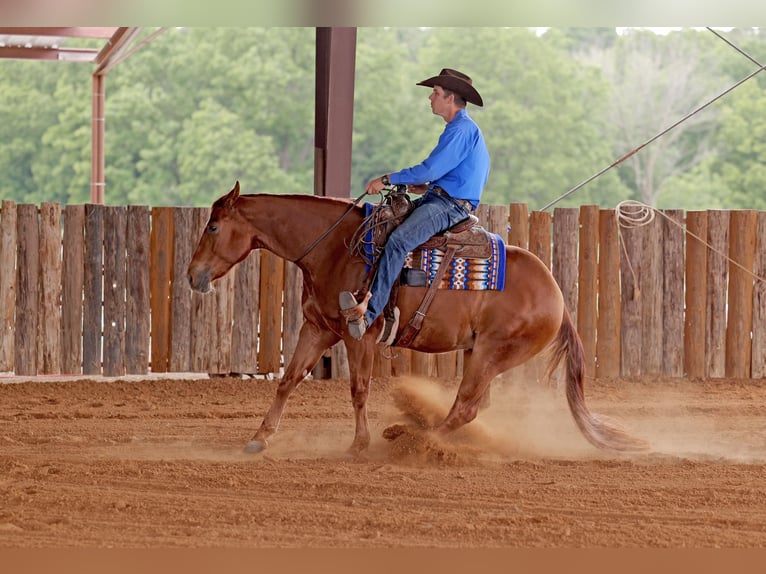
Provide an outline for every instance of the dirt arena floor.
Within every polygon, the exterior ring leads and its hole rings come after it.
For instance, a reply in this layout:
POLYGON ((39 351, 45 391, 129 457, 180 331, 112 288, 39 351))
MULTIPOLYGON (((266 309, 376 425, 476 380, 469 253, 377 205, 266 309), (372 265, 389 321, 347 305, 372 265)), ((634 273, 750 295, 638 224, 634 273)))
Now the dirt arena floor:
POLYGON ((347 382, 336 380, 307 380, 291 398, 280 428, 266 453, 250 456, 240 450, 255 431, 275 392, 276 380, 220 378, 81 380, 20 382, 0 377, 0 548, 293 548, 366 548, 705 547, 762 548, 766 546, 766 381, 589 381, 585 392, 590 409, 618 420, 627 430, 652 442, 650 453, 625 455, 599 451, 584 442, 573 423, 560 388, 498 380, 492 390, 492 407, 448 443, 438 443, 422 433, 404 434, 392 442, 382 437, 385 428, 418 417, 430 420, 445 413, 454 395, 456 385, 414 378, 374 381, 369 405, 373 442, 366 456, 353 459, 345 453, 354 432, 347 382))

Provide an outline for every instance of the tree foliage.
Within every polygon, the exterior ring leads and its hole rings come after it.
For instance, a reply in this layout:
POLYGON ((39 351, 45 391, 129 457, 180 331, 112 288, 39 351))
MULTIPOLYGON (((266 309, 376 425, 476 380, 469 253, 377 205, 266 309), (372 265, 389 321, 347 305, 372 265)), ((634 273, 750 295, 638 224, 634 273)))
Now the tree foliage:
MULTIPOLYGON (((610 207, 626 197, 674 208, 766 208, 766 95, 766 74, 761 74, 564 199, 560 197, 758 67, 706 30, 684 30, 663 36, 636 29, 619 36, 613 28, 553 28, 541 35, 525 28, 359 28, 357 38, 351 195, 356 197, 370 178, 419 163, 432 149, 445 124, 429 110, 428 90, 415 84, 449 66, 471 74, 485 101, 484 108, 468 107, 487 138, 493 166, 483 200, 487 203, 527 202, 533 210, 559 198, 564 207, 589 203, 610 207)), ((206 206, 239 179, 246 192, 313 193, 315 29, 295 28, 172 28, 110 71, 106 78, 106 199, 108 204, 187 205, 206 206)), ((0 195, 21 202, 85 203, 90 198, 91 68, 79 64, 56 65, 40 62, 0 61, 0 195)), ((766 42, 757 29, 735 29, 723 34, 758 61, 766 61, 766 42)))

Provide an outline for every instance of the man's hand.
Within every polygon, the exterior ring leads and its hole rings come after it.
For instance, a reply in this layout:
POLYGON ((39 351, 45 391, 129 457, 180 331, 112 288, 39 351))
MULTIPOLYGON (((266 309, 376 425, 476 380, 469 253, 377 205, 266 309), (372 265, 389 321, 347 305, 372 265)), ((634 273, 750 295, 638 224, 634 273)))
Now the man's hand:
POLYGON ((373 179, 368 182, 365 190, 367 194, 372 195, 379 194, 384 187, 385 187, 382 181, 382 176, 377 178, 373 179))

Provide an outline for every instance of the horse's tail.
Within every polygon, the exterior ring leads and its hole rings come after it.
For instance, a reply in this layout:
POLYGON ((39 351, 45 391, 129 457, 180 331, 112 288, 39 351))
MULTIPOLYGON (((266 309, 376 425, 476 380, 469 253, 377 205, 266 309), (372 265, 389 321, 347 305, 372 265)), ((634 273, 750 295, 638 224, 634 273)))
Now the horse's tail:
POLYGON ((585 373, 585 362, 583 345, 568 311, 565 306, 562 323, 556 338, 552 344, 552 354, 549 365, 549 376, 565 358, 566 384, 566 395, 570 410, 577 426, 588 441, 598 448, 622 451, 636 451, 649 449, 649 444, 642 439, 631 436, 618 427, 606 421, 603 417, 590 412, 585 403, 583 384, 585 373))

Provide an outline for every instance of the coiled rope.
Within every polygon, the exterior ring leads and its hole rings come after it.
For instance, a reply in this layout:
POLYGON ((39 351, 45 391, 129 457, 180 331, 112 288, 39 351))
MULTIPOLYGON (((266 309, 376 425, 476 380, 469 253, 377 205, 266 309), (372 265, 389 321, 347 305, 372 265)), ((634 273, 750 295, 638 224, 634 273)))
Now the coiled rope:
POLYGON ((621 229, 635 229, 650 224, 655 218, 656 214, 660 215, 687 235, 702 243, 709 250, 720 256, 752 277, 757 281, 766 283, 766 278, 759 276, 736 261, 723 252, 715 248, 704 239, 689 231, 684 225, 673 219, 661 211, 641 202, 633 200, 625 200, 616 205, 615 210, 618 226, 618 237, 630 271, 633 276, 634 289, 633 300, 640 295, 640 289, 636 280, 636 275, 632 265, 622 236, 621 229))

